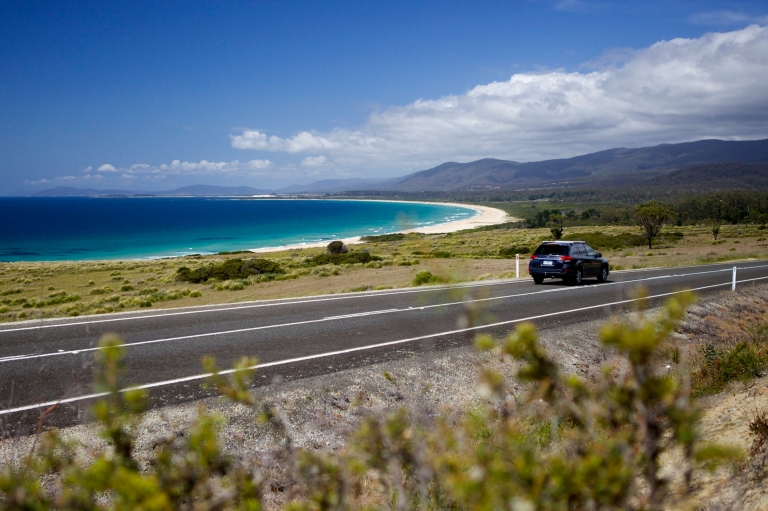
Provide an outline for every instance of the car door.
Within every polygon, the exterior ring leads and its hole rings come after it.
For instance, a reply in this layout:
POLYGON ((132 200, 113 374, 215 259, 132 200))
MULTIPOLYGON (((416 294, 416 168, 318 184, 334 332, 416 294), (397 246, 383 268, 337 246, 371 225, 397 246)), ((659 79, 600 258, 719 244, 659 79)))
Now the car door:
POLYGON ((573 259, 581 263, 582 272, 582 276, 588 275, 589 269, 585 263, 586 253, 584 249, 582 244, 572 244, 570 253, 573 259))
POLYGON ((596 276, 600 274, 601 268, 601 261, 597 257, 596 251, 587 245, 583 245, 583 250, 585 250, 586 255, 584 260, 585 269, 588 265, 589 271, 585 270, 585 275, 596 276))

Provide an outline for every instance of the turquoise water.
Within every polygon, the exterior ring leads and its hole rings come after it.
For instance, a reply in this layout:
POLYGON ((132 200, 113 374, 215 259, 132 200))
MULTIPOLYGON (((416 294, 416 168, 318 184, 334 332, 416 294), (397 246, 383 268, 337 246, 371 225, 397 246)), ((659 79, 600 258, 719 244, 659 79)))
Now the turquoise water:
POLYGON ((477 214, 473 209, 444 205, 380 201, 291 200, 226 198, 16 198, 0 197, 0 261, 80 260, 164 257, 323 242, 342 238, 394 232, 469 218, 477 214))

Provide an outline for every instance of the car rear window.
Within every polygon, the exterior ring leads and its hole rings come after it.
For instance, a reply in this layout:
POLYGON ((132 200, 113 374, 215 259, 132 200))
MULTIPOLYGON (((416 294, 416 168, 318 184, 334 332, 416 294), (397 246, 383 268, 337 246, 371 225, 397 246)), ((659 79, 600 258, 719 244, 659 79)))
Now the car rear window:
POLYGON ((538 247, 535 252, 536 255, 568 255, 568 245, 550 244, 543 244, 538 247))

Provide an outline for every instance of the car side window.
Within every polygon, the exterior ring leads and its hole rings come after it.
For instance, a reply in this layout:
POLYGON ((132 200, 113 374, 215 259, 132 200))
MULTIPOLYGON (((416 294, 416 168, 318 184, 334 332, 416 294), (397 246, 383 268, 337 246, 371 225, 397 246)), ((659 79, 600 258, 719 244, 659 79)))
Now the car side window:
POLYGON ((576 256, 584 256, 585 254, 581 245, 572 245, 571 250, 571 255, 576 256))
POLYGON ((594 249, 587 245, 585 245, 584 248, 586 250, 586 254, 591 257, 595 257, 596 255, 596 253, 594 249))

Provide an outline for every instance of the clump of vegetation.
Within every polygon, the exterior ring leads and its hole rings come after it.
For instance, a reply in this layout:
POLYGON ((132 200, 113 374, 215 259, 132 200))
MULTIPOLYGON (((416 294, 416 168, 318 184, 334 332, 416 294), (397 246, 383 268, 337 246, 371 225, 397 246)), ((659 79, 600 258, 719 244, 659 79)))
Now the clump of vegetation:
POLYGON ((365 236, 361 237, 361 241, 370 242, 386 242, 401 241, 406 238, 406 234, 402 233, 395 233, 391 234, 377 235, 373 235, 365 236))
POLYGON ((721 392, 731 381, 738 381, 747 382, 762 375, 768 366, 768 347, 763 344, 757 344, 743 340, 731 348, 716 349, 713 344, 708 344, 704 347, 701 367, 693 373, 692 380, 695 389, 694 394, 698 396, 715 394, 721 392))
POLYGON ((33 299, 23 304, 22 307, 27 308, 35 307, 40 308, 53 305, 75 302, 81 300, 81 296, 74 294, 70 295, 65 291, 61 291, 57 292, 51 293, 45 298, 33 299))
POLYGON ((450 258, 452 257, 452 253, 448 251, 446 251, 436 250, 431 253, 432 256, 436 258, 450 258))
POLYGON ((763 452, 768 445, 768 416, 765 411, 757 411, 754 418, 749 424, 749 433, 752 438, 752 444, 750 447, 750 454, 754 456, 763 452))
POLYGON ((432 284, 445 283, 446 279, 440 277, 432 274, 430 271, 425 270, 417 273, 413 280, 413 285, 417 286, 425 284, 432 284))
POLYGON ((374 261, 382 261, 381 257, 373 255, 366 251, 355 251, 353 252, 332 254, 332 253, 319 254, 308 260, 306 264, 309 266, 318 266, 328 264, 333 264, 337 265, 344 264, 356 264, 360 263, 365 264, 374 261))
POLYGON ((349 251, 349 247, 341 241, 337 240, 332 242, 327 245, 327 252, 330 254, 345 254, 349 251))
POLYGON ((192 270, 187 267, 182 267, 178 269, 175 277, 177 281, 185 281, 193 283, 202 283, 206 282, 210 279, 215 279, 223 281, 229 280, 242 279, 258 275, 273 278, 278 275, 284 274, 285 271, 279 264, 269 260, 260 258, 244 260, 239 259, 229 259, 218 264, 211 263, 192 270))

